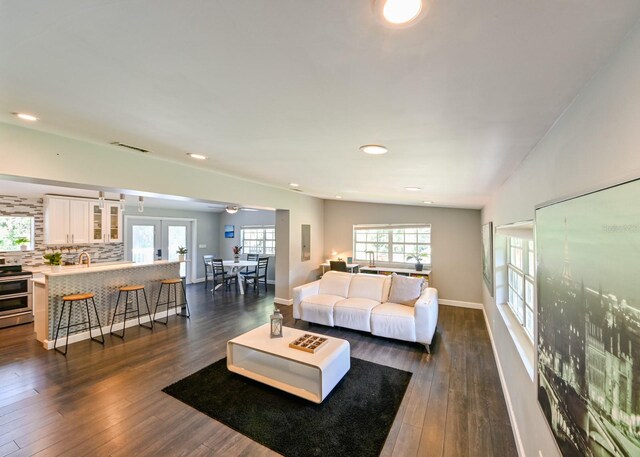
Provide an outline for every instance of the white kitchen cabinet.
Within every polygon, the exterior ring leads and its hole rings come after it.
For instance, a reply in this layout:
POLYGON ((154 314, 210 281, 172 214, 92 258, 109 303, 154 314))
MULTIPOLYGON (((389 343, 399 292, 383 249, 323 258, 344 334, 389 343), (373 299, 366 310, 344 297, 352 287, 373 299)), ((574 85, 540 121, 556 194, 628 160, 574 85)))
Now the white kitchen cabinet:
POLYGON ((47 196, 45 199, 45 240, 46 244, 85 244, 89 243, 89 202, 84 200, 59 197, 51 197, 47 196))
POLYGON ((90 242, 95 243, 103 243, 118 242, 122 241, 122 234, 121 211, 119 203, 113 203, 105 202, 103 208, 100 208, 99 202, 91 202, 89 205, 89 214, 90 242))

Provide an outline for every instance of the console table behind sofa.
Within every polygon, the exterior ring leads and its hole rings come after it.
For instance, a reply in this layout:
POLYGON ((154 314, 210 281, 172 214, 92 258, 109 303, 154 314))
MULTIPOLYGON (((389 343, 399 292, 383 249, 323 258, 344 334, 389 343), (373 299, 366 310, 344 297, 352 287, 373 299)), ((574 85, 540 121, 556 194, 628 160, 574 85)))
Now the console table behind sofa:
POLYGON ((375 274, 390 275, 394 273, 401 275, 416 277, 423 277, 428 285, 428 287, 430 283, 431 269, 427 270, 417 271, 415 269, 407 268, 401 268, 383 267, 377 266, 373 267, 367 266, 360 266, 360 273, 370 273, 375 274))

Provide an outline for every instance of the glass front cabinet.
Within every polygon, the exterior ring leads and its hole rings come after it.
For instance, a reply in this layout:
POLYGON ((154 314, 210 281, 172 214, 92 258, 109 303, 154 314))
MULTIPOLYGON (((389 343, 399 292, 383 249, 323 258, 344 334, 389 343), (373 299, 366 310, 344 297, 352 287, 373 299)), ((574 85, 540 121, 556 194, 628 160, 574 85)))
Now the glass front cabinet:
POLYGON ((113 203, 105 202, 102 209, 98 201, 90 203, 90 231, 92 243, 103 243, 118 242, 122 241, 121 211, 118 203, 113 203))

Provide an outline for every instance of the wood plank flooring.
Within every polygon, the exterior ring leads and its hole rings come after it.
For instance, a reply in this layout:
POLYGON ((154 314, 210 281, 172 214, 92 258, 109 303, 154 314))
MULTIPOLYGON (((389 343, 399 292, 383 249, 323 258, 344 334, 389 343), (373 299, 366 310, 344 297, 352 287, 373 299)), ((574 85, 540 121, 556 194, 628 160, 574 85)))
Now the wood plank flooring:
MULTIPOLYGON (((187 287, 192 319, 171 317, 168 326, 156 325, 154 331, 136 327, 128 328, 125 341, 105 335, 106 345, 85 341, 70 345, 67 359, 53 351, 46 351, 35 341, 32 324, 0 330, 0 456, 187 456, 269 456, 277 454, 161 392, 162 388, 226 356, 226 341, 267 321, 273 309, 273 291, 238 295, 234 292, 217 291, 214 297, 199 284, 187 287)), ((418 345, 374 337, 365 333, 298 322, 296 327, 346 339, 350 342, 352 356, 415 373, 381 454, 386 457, 423 456, 513 456, 517 455, 490 343, 481 311, 440 306, 439 336, 430 356, 418 345)), ((291 307, 281 306, 286 325, 293 326, 291 307)))

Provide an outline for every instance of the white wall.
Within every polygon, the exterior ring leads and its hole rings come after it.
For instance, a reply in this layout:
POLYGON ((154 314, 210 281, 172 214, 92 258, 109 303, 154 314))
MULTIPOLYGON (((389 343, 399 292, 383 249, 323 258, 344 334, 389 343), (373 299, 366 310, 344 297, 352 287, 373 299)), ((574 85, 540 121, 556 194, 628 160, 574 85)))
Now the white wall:
POLYGON ((439 299, 476 303, 480 303, 482 299, 481 273, 481 231, 479 210, 364 203, 326 200, 325 205, 325 231, 324 242, 325 250, 322 259, 332 258, 331 250, 335 249, 342 258, 353 256, 353 225, 360 224, 427 223, 431 224, 432 260, 431 285, 438 289, 439 299))
POLYGON ((0 178, 9 179, 16 178, 23 180, 91 189, 100 188, 117 193, 123 191, 190 197, 197 200, 227 202, 239 205, 286 210, 290 212, 289 222, 291 235, 288 274, 278 274, 276 288, 285 300, 289 299, 291 287, 301 284, 314 277, 313 273, 321 259, 322 245, 322 223, 323 205, 322 200, 286 189, 281 189, 178 163, 164 160, 114 147, 69 138, 7 124, 0 123, 0 149, 2 156, 0 163, 0 178), (314 248, 311 261, 302 262, 300 256, 300 223, 311 223, 314 248))
MULTIPOLYGON (((640 176, 640 25, 637 25, 618 51, 582 91, 574 102, 511 177, 495 194, 483 211, 483 222, 493 221, 497 225, 534 218, 534 207, 543 202, 586 191, 640 176)), ((484 289, 483 300, 498 354, 499 362, 506 376, 509 396, 526 456, 537 457, 540 449, 544 457, 550 457, 559 455, 553 438, 537 405, 535 386, 526 373, 493 299, 484 289)))

